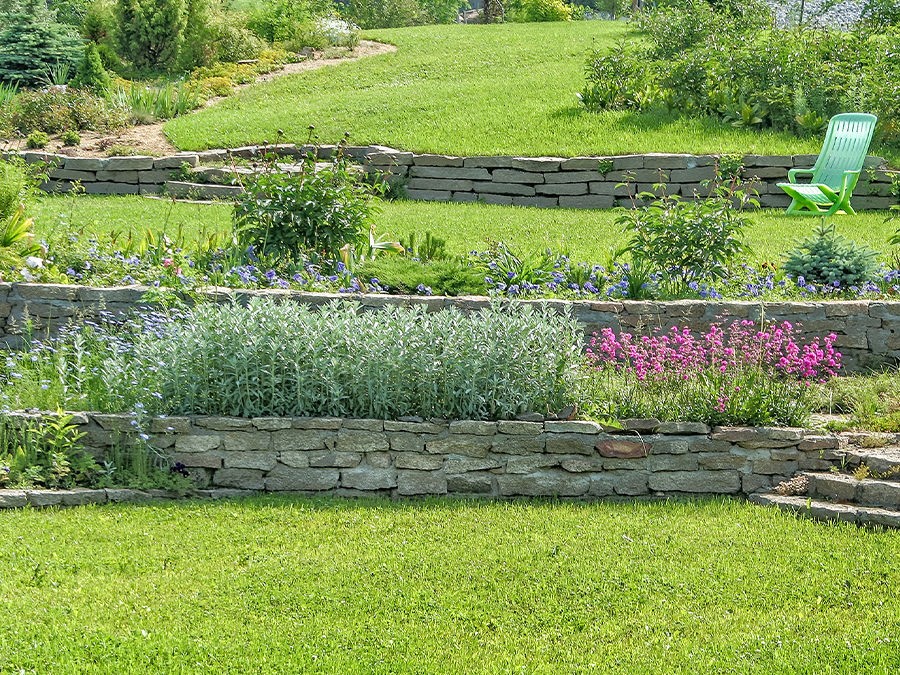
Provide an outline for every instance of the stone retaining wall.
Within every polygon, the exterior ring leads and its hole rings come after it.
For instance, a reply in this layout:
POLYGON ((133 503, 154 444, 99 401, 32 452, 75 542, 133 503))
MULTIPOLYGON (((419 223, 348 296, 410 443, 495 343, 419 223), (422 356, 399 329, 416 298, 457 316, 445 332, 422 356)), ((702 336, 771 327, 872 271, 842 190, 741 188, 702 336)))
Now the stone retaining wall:
MULTIPOLYGON (((900 302, 874 301, 786 302, 703 301, 699 300, 662 301, 605 301, 523 300, 518 302, 571 312, 584 326, 587 335, 606 327, 641 332, 674 326, 686 326, 695 330, 706 330, 711 322, 732 317, 771 321, 787 320, 798 326, 804 340, 835 333, 848 372, 883 365, 896 365, 900 360, 900 302)), ((22 348, 26 323, 30 324, 35 336, 42 337, 69 323, 97 319, 102 311, 122 316, 148 305, 144 298, 148 288, 139 286, 96 288, 81 286, 0 282, 0 348, 22 348)), ((489 306, 491 299, 484 297, 464 297, 364 295, 354 296, 296 291, 215 289, 201 292, 200 296, 215 302, 245 302, 252 297, 270 297, 316 307, 333 301, 356 301, 365 309, 376 309, 389 305, 423 305, 430 311, 453 307, 467 312, 489 306)))
MULTIPOLYGON (((661 423, 656 420, 625 420, 625 430, 611 433, 590 421, 457 421, 408 419, 404 421, 325 418, 168 417, 149 420, 145 425, 151 443, 188 471, 199 488, 227 488, 272 492, 305 492, 355 496, 378 494, 393 496, 448 495, 491 497, 560 497, 583 498, 690 495, 694 494, 747 495, 767 489, 803 470, 829 470, 845 442, 840 437, 791 428, 708 427, 697 423, 661 423)), ((136 430, 129 415, 75 415, 88 447, 99 458, 114 444, 124 443, 136 430)))
MULTIPOLYGON (((400 182, 411 199, 431 201, 479 202, 541 207, 602 208, 632 205, 628 195, 636 191, 652 191, 655 183, 667 182, 667 193, 689 197, 710 192, 704 182, 714 178, 717 155, 654 154, 577 158, 490 156, 461 157, 405 152, 381 146, 349 147, 349 154, 371 172, 382 173, 400 182), (627 179, 633 184, 629 187, 619 185, 627 179)), ((28 161, 43 161, 53 167, 45 190, 66 192, 77 180, 88 194, 134 194, 157 193, 167 190, 177 196, 231 197, 238 188, 204 183, 229 180, 220 167, 204 171, 202 165, 227 163, 233 158, 243 160, 257 158, 266 150, 295 161, 314 148, 287 144, 181 153, 163 158, 139 157, 81 158, 38 152, 21 153, 28 161), (184 165, 197 170, 193 177, 176 175, 184 165)), ((808 168, 816 161, 816 155, 775 156, 744 155, 744 177, 758 179, 753 183, 763 207, 785 208, 790 200, 776 184, 786 180, 789 167, 808 168)), ((869 156, 852 204, 858 209, 886 209, 899 202, 892 185, 892 175, 881 158, 869 156)), ((333 145, 316 148, 323 160, 333 152, 333 145)))

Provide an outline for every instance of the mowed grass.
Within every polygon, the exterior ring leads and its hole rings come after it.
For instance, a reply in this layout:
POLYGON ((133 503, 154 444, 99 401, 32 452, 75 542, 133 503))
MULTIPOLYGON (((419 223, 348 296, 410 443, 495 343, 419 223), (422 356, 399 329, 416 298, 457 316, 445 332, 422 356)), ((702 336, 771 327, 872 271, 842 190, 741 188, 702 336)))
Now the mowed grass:
POLYGON ((737 129, 710 118, 688 119, 662 112, 645 114, 626 112, 588 113, 582 109, 575 96, 583 88, 585 60, 592 46, 615 48, 619 41, 640 39, 624 22, 589 21, 561 23, 430 26, 367 32, 364 37, 397 45, 397 52, 281 78, 249 88, 215 106, 167 123, 165 133, 181 149, 201 149, 277 141, 280 129, 288 142, 307 142, 310 124, 322 142, 336 142, 348 131, 354 144, 383 144, 401 149, 464 155, 552 155, 567 156, 648 152, 797 154, 818 152, 822 139, 799 140, 787 134, 737 129))
POLYGON ((848 525, 818 525, 737 501, 607 504, 532 502, 503 503, 350 501, 259 498, 247 501, 99 507, 0 513, 0 570, 4 591, 0 598, 0 672, 224 672, 423 673, 596 672, 649 673, 890 673, 900 668, 900 607, 897 533, 860 530, 848 525))
MULTIPOLYGON (((503 241, 516 252, 525 255, 547 249, 567 253, 575 260, 603 263, 611 251, 624 245, 625 237, 615 221, 620 212, 609 210, 542 209, 491 205, 395 201, 381 204, 375 219, 378 235, 403 240, 412 232, 422 236, 426 231, 446 240, 449 252, 463 254, 475 250, 485 250, 492 242, 503 241)), ((32 210, 38 237, 58 241, 71 231, 108 240, 111 235, 121 244, 130 236, 141 238, 147 230, 167 234, 178 242, 190 243, 205 240, 214 232, 228 233, 231 226, 231 207, 226 204, 193 204, 131 196, 84 196, 76 198, 44 196, 32 210)), ((797 241, 811 232, 820 219, 785 217, 782 211, 766 210, 747 214, 753 224, 747 232, 747 242, 752 248, 748 261, 778 261, 797 241)), ((886 241, 900 226, 900 220, 887 221, 887 212, 867 212, 854 216, 834 216, 838 232, 880 251, 887 260, 891 251, 886 241)))

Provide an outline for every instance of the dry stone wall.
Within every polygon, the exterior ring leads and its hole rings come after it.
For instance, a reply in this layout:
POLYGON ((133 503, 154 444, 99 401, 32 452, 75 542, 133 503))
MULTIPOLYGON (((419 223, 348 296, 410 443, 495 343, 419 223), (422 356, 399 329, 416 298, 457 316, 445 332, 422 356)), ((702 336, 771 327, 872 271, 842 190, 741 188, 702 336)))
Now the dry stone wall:
MULTIPOLYGON (((403 497, 422 496, 603 498, 708 494, 719 495, 748 495, 767 489, 803 470, 828 470, 839 457, 843 439, 794 428, 766 428, 710 427, 696 423, 663 423, 656 420, 625 420, 623 429, 612 434, 591 421, 459 421, 408 419, 399 422, 368 419, 308 418, 159 417, 148 421, 149 442, 188 472, 199 488, 228 488, 252 491, 318 493, 353 496, 377 494, 403 497)), ((76 415, 86 445, 98 458, 134 433, 133 418, 127 415, 76 415)))
MULTIPOLYGON (((569 311, 583 325, 587 336, 606 327, 634 332, 645 332, 677 326, 686 326, 697 331, 706 330, 711 322, 734 318, 773 321, 788 321, 797 326, 803 340, 836 333, 836 345, 843 354, 846 369, 851 372, 873 367, 900 363, 900 301, 771 302, 711 301, 691 300, 669 301, 522 300, 526 304, 547 307, 559 312, 569 311)), ((100 288, 81 286, 0 282, 0 348, 21 349, 28 324, 36 337, 44 337, 71 322, 96 321, 104 311, 120 317, 150 305, 145 298, 148 288, 139 286, 100 288)), ((332 302, 351 301, 359 303, 363 309, 372 310, 391 305, 404 306, 423 305, 430 311, 449 308, 471 311, 487 307, 492 300, 485 297, 465 297, 362 295, 355 296, 282 290, 258 290, 209 289, 200 293, 200 297, 215 302, 245 302, 253 297, 269 297, 315 307, 332 302)))
MULTIPOLYGON (((369 172, 382 174, 403 185, 409 198, 428 201, 478 202, 523 206, 597 209, 633 205, 629 195, 637 191, 652 191, 655 183, 666 182, 668 194, 692 197, 710 192, 705 182, 714 178, 717 155, 655 154, 576 158, 492 156, 463 157, 405 152, 381 146, 349 147, 348 153, 369 172), (620 185, 628 179, 630 186, 620 185)), ((230 182, 242 168, 228 169, 229 161, 258 159, 264 152, 271 152, 289 160, 298 160, 314 147, 286 144, 184 153, 162 158, 142 157, 82 158, 38 152, 19 153, 29 161, 45 161, 52 169, 44 188, 50 191, 69 191, 76 180, 88 194, 150 194, 164 192, 180 197, 230 198, 241 190, 230 182), (184 165, 193 170, 191 178, 179 174, 184 165)), ((816 161, 816 155, 774 156, 747 155, 742 158, 745 179, 752 179, 762 207, 785 208, 790 200, 775 183, 786 181, 789 168, 808 168, 816 161)), ((852 204, 859 210, 887 209, 899 202, 892 182, 894 175, 881 158, 869 156, 852 204)), ((333 145, 315 148, 323 160, 332 154, 333 145)))

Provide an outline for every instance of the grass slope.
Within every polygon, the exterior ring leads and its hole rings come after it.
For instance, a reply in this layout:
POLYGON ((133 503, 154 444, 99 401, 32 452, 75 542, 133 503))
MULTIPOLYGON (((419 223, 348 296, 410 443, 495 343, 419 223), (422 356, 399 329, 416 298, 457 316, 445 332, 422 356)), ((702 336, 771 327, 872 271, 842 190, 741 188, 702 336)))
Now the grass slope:
MULTIPOLYGON (((434 203, 399 201, 381 204, 381 212, 375 219, 379 235, 404 239, 411 231, 421 235, 427 231, 448 241, 448 250, 457 253, 484 250, 491 241, 504 241, 516 252, 525 253, 546 249, 568 253, 576 260, 602 263, 612 249, 622 245, 624 237, 615 223, 617 212, 609 210, 540 209, 479 204, 434 203)), ((59 240, 72 230, 107 239, 112 233, 121 243, 130 233, 139 238, 148 228, 156 233, 164 232, 179 241, 188 242, 206 238, 202 233, 227 232, 230 227, 230 206, 224 204, 204 205, 180 203, 136 197, 97 196, 71 198, 46 196, 32 209, 38 237, 59 240)), ((819 221, 814 218, 788 218, 780 211, 767 210, 748 214, 753 223, 746 237, 753 250, 750 259, 776 261, 802 237, 808 234, 819 221)), ((853 216, 835 216, 839 233, 883 252, 888 252, 887 239, 900 225, 900 221, 885 223, 886 213, 871 212, 853 216)))
POLYGON ((592 46, 615 46, 617 41, 637 39, 624 22, 591 21, 562 23, 430 26, 369 32, 366 37, 398 45, 398 52, 283 78, 249 88, 215 106, 169 122, 164 131, 182 149, 229 147, 277 140, 277 130, 282 130, 286 141, 306 142, 310 124, 323 142, 335 142, 348 131, 354 144, 379 143, 402 149, 463 155, 487 154, 540 155, 624 154, 640 152, 793 154, 819 152, 820 140, 800 140, 784 134, 736 129, 711 119, 684 119, 664 113, 642 114, 619 112, 593 114, 582 111, 574 95, 583 87, 585 56, 592 46))
POLYGON ((897 534, 815 524, 741 502, 595 504, 348 501, 263 498, 248 501, 100 507, 0 513, 0 573, 5 591, 0 596, 0 671, 53 673, 224 672, 425 673, 593 672, 654 673, 886 673, 900 670, 900 608, 897 534))

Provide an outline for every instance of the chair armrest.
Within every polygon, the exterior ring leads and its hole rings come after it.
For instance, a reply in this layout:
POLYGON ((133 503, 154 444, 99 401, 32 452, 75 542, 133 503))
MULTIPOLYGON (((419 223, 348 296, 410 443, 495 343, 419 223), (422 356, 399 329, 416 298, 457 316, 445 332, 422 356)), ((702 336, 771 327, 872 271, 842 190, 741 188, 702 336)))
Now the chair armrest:
POLYGON ((852 191, 855 187, 861 174, 861 170, 847 170, 843 172, 841 192, 852 191))
POLYGON ((789 182, 793 183, 797 182, 796 176, 800 174, 804 174, 813 175, 815 170, 811 168, 807 169, 798 169, 789 169, 788 174, 788 178, 789 182))

